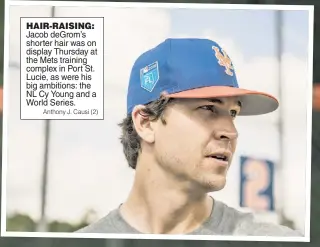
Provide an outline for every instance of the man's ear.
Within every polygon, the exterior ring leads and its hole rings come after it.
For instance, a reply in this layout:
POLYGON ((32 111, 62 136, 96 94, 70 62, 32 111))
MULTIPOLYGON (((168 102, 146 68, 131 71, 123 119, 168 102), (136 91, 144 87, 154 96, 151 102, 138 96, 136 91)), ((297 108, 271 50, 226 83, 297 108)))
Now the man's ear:
POLYGON ((146 107, 142 105, 135 106, 132 112, 132 116, 133 124, 137 133, 145 142, 152 143, 155 141, 154 136, 155 136, 154 131, 154 126, 150 119, 148 115, 145 114, 143 110, 146 107))

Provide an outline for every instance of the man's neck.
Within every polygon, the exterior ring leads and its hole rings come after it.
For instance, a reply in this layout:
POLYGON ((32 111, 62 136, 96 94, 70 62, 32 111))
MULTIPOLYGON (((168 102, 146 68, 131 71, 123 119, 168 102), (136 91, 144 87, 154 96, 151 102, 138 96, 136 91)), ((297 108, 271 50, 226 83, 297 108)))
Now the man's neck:
POLYGON ((142 233, 163 234, 183 234, 191 232, 196 229, 210 216, 213 206, 213 200, 205 193, 196 193, 190 190, 190 186, 186 182, 176 181, 165 173, 162 169, 155 166, 151 169, 145 168, 140 166, 136 171, 135 181, 132 189, 126 202, 121 206, 120 210, 123 217, 127 223, 142 233))

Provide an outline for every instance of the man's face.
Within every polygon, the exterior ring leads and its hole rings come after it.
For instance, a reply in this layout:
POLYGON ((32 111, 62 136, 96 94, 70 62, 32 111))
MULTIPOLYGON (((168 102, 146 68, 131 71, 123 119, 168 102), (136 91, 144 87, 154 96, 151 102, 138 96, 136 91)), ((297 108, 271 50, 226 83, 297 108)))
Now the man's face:
POLYGON ((155 128, 154 151, 155 158, 158 164, 169 173, 182 181, 187 181, 208 192, 220 190, 225 186, 227 172, 232 160, 236 147, 238 134, 234 124, 235 117, 240 110, 240 102, 234 98, 221 98, 217 99, 190 99, 176 100, 174 104, 168 106, 165 111, 164 116, 165 124, 158 120, 155 128))

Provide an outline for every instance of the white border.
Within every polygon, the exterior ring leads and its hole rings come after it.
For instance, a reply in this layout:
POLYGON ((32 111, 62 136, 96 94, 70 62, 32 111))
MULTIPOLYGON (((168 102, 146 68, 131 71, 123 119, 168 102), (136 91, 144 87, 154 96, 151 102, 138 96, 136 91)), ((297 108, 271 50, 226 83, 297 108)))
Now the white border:
POLYGON ((233 236, 199 235, 180 235, 148 234, 115 234, 93 233, 49 233, 27 232, 7 232, 1 237, 30 237, 53 238, 67 238, 106 239, 145 239, 168 240, 204 240, 227 241, 254 241, 277 242, 310 242, 310 240, 305 237, 283 237, 261 236, 233 236))
POLYGON ((10 45, 9 30, 9 9, 8 2, 9 0, 5 0, 5 14, 4 37, 4 49, 3 72, 3 121, 2 142, 3 140, 2 149, 2 176, 1 180, 2 184, 1 199, 1 216, 5 216, 1 218, 1 237, 5 231, 6 227, 6 200, 7 184, 6 180, 7 168, 7 131, 8 127, 7 120, 7 115, 5 115, 8 111, 8 89, 9 83, 4 83, 9 81, 9 49, 10 45))
POLYGON ((306 171, 306 201, 305 205, 306 209, 305 222, 305 237, 310 238, 310 231, 311 209, 311 168, 312 156, 311 152, 312 148, 312 122, 313 100, 313 55, 314 33, 314 11, 309 11, 309 28, 308 59, 308 81, 309 83, 307 93, 307 138, 306 142, 307 150, 307 163, 305 173, 306 171))
POLYGON ((122 8, 126 7, 149 8, 175 8, 198 9, 223 9, 256 10, 312 10, 313 12, 314 6, 312 5, 281 5, 245 4, 207 4, 185 3, 153 3, 131 2, 87 2, 83 1, 79 2, 75 1, 21 1, 14 1, 6 0, 9 1, 9 5, 16 5, 39 6, 49 6, 70 7, 74 6, 79 7, 88 7, 86 6, 95 7, 102 7, 122 8))
POLYGON ((128 7, 137 8, 175 8, 198 9, 224 9, 259 10, 305 10, 309 11, 309 45, 308 49, 309 53, 308 68, 309 83, 308 87, 307 118, 308 125, 307 134, 307 154, 306 177, 306 206, 305 229, 305 236, 301 237, 283 237, 261 236, 225 236, 191 235, 171 235, 149 234, 111 234, 89 233, 55 233, 29 232, 6 232, 6 187, 7 159, 7 118, 3 114, 3 148, 2 152, 3 156, 2 165, 2 189, 1 232, 1 236, 6 237, 36 237, 59 238, 72 238, 133 239, 160 239, 183 240, 206 240, 229 241, 262 241, 271 242, 275 241, 280 242, 310 242, 310 208, 311 186, 311 149, 312 127, 312 108, 313 86, 313 35, 314 13, 314 6, 310 5, 266 5, 232 4, 196 4, 174 3, 136 3, 114 2, 94 2, 40 1, 15 1, 5 0, 5 14, 4 57, 4 76, 3 99, 3 112, 6 113, 8 109, 8 96, 7 94, 9 83, 9 6, 52 6, 65 7, 80 6, 84 7, 88 6, 92 7, 99 6, 118 8, 128 7))

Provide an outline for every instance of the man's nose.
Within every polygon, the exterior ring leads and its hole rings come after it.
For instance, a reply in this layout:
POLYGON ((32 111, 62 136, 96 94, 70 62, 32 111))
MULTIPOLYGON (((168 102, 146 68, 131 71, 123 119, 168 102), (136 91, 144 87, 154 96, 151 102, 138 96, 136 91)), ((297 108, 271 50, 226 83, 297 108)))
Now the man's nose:
POLYGON ((223 121, 221 122, 219 128, 218 126, 218 130, 215 131, 215 139, 220 140, 231 140, 229 141, 235 140, 238 138, 238 134, 237 130, 234 125, 233 120, 226 120, 228 121, 223 121))

